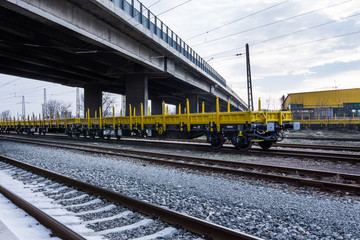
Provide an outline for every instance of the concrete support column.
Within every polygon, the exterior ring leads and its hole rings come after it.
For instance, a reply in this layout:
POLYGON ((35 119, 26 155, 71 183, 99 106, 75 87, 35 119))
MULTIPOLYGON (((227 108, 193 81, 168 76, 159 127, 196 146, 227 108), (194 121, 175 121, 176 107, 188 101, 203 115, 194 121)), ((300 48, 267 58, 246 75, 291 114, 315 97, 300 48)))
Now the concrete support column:
MULTIPOLYGON (((190 94, 186 96, 189 101, 190 113, 199 113, 200 109, 199 106, 200 102, 199 104, 199 98, 198 94, 190 94)), ((186 103, 185 106, 186 108, 186 103)))
POLYGON ((142 74, 138 74, 138 75, 131 76, 130 78, 126 80, 126 113, 127 117, 129 114, 129 104, 131 104, 132 108, 132 109, 136 108, 136 115, 140 115, 141 103, 143 103, 143 114, 147 116, 148 110, 148 79, 146 75, 142 74))
MULTIPOLYGON (((86 116, 87 109, 89 109, 90 113, 90 117, 94 117, 95 115, 95 111, 99 112, 99 108, 100 107, 102 107, 102 91, 98 84, 92 84, 90 85, 85 85, 84 90, 84 116, 86 116)), ((98 117, 99 115, 99 113, 98 112, 98 117)))
POLYGON ((216 98, 213 98, 215 99, 210 101, 210 100, 205 101, 205 111, 208 112, 216 112, 216 98))
POLYGON ((151 99, 151 114, 154 115, 161 115, 162 113, 162 99, 160 98, 155 98, 151 99))

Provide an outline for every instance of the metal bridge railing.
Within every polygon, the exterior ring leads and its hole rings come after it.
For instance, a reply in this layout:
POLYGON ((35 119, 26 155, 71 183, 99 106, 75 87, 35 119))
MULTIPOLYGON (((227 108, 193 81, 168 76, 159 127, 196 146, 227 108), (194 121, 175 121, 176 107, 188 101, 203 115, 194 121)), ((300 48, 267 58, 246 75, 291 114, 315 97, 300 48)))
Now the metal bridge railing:
POLYGON ((138 22, 148 29, 169 45, 188 59, 216 80, 226 88, 226 82, 224 78, 216 71, 188 45, 176 34, 167 26, 160 20, 148 9, 140 2, 137 0, 130 0, 130 3, 126 0, 109 0, 112 2, 118 7, 135 19, 138 22))

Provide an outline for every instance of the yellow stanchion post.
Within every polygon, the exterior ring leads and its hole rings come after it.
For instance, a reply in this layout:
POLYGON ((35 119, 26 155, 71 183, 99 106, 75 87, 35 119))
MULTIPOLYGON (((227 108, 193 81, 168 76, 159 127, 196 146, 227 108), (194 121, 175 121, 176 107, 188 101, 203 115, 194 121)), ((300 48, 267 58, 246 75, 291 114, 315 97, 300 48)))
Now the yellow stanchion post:
POLYGON ((217 131, 220 132, 220 108, 219 103, 219 99, 217 96, 216 101, 216 123, 217 131))
POLYGON ((205 104, 206 103, 202 102, 202 112, 204 115, 205 111, 205 104))
POLYGON ((186 103, 187 117, 187 131, 190 131, 191 127, 190 129, 190 110, 189 101, 190 100, 186 99, 186 103))
POLYGON ((130 130, 131 132, 132 128, 132 108, 130 103, 129 106, 129 119, 130 123, 129 121, 130 130))
POLYGON ((143 114, 143 103, 141 103, 141 110, 140 108, 141 112, 141 130, 144 130, 143 114))
POLYGON ((112 120, 113 128, 115 131, 115 108, 113 105, 113 119, 112 120))
POLYGON ((59 123, 60 117, 58 111, 57 113, 57 127, 59 130, 59 123))
POLYGON ((166 122, 165 115, 166 117, 165 107, 165 103, 163 100, 162 105, 162 109, 163 123, 162 122, 163 127, 163 131, 166 131, 166 122))
POLYGON ((67 128, 67 112, 65 112, 65 128, 67 128))
POLYGON ((259 98, 258 101, 258 111, 261 111, 261 98, 259 98))
POLYGON ((100 130, 102 130, 103 129, 102 124, 102 111, 100 106, 99 108, 99 118, 100 130))
POLYGON ((86 116, 87 115, 88 129, 90 130, 91 129, 90 122, 90 111, 88 107, 87 112, 86 116))
POLYGON ((228 100, 227 105, 227 112, 230 113, 230 100, 228 100))

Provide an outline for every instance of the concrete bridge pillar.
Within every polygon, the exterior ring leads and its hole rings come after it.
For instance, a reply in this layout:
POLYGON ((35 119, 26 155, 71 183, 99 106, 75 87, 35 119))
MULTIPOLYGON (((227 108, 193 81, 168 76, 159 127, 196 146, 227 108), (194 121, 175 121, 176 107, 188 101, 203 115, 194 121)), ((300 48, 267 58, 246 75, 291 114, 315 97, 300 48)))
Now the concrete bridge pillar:
POLYGON ((151 114, 154 115, 161 115, 162 113, 162 99, 160 98, 155 98, 151 99, 151 114))
POLYGON ((216 98, 212 99, 214 100, 209 100, 205 101, 205 112, 216 112, 216 98))
POLYGON ((92 84, 90 85, 85 85, 84 90, 84 116, 86 116, 87 109, 89 109, 90 113, 90 117, 94 117, 95 115, 95 111, 97 111, 97 115, 99 116, 99 107, 102 107, 102 91, 98 84, 92 84))
POLYGON ((138 75, 131 76, 131 78, 127 79, 126 82, 126 114, 128 117, 129 113, 129 105, 130 103, 132 107, 132 111, 136 107, 136 115, 138 116, 140 115, 141 103, 143 103, 143 114, 147 116, 148 110, 148 79, 146 75, 142 74, 138 74, 138 75))
MULTIPOLYGON (((199 113, 200 111, 199 105, 200 105, 199 101, 199 97, 198 94, 190 94, 186 96, 189 101, 190 113, 199 113)), ((184 106, 186 107, 186 103, 184 106)))

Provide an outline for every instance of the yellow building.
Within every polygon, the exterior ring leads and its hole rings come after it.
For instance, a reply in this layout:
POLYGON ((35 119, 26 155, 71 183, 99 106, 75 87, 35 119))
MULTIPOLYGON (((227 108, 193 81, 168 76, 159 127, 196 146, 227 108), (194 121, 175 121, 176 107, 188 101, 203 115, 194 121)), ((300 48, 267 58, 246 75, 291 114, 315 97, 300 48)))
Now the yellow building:
POLYGON ((333 118, 336 116, 343 117, 343 116, 350 117, 355 116, 355 117, 359 116, 360 108, 360 88, 354 88, 356 89, 333 90, 313 92, 294 93, 288 94, 284 102, 284 108, 291 109, 294 115, 294 119, 300 119, 302 114, 304 118, 312 117, 312 119, 317 117, 324 118, 324 117, 333 118))

